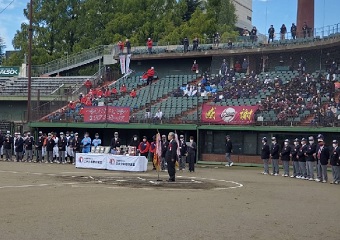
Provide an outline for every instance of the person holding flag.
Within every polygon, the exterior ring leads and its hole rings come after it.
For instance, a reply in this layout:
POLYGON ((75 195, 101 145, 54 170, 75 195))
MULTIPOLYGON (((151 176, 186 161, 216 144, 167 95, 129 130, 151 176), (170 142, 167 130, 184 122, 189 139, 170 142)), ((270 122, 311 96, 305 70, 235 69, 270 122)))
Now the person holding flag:
POLYGON ((157 171, 158 175, 158 181, 159 179, 159 174, 161 166, 162 156, 162 147, 161 136, 159 132, 158 132, 155 137, 154 144, 155 142, 155 149, 153 157, 153 164, 157 171))

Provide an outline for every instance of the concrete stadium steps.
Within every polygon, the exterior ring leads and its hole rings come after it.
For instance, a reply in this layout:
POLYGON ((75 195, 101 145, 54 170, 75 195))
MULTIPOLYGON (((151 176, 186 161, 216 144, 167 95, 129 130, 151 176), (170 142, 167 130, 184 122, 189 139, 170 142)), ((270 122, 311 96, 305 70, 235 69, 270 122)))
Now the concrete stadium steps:
MULTIPOLYGON (((87 76, 83 76, 81 77, 53 77, 47 78, 49 77, 39 78, 32 78, 31 87, 31 92, 37 93, 40 89, 40 95, 44 96, 45 95, 49 95, 53 94, 56 90, 62 86, 74 88, 81 86, 89 77, 87 76)), ((2 95, 27 95, 28 91, 28 78, 14 78, 5 82, 5 86, 3 88, 2 95)))

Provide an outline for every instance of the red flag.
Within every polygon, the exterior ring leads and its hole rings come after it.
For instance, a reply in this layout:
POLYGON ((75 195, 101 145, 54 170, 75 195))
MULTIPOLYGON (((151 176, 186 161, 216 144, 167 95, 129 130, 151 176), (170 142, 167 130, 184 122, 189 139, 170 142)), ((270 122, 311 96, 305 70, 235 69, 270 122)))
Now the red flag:
POLYGON ((156 136, 156 147, 153 160, 154 165, 158 171, 160 170, 161 162, 162 149, 161 148, 161 138, 160 133, 157 133, 156 136))

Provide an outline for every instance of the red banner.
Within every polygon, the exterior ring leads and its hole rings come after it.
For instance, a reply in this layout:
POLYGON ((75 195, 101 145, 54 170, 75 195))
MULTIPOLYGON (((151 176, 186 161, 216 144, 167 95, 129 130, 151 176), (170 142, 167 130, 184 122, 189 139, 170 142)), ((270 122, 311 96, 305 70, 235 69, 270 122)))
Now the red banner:
POLYGON ((201 118, 202 122, 207 123, 223 124, 238 125, 245 125, 254 123, 254 113, 258 110, 258 106, 216 106, 212 105, 204 104, 202 108, 202 114, 201 118))
POLYGON ((84 122, 91 123, 109 122, 114 123, 129 123, 130 112, 130 108, 128 107, 122 107, 102 106, 94 106, 90 107, 85 107, 82 112, 83 112, 84 122))
POLYGON ((107 112, 107 120, 108 122, 117 123, 129 123, 130 112, 130 108, 128 107, 113 107, 109 106, 107 112))

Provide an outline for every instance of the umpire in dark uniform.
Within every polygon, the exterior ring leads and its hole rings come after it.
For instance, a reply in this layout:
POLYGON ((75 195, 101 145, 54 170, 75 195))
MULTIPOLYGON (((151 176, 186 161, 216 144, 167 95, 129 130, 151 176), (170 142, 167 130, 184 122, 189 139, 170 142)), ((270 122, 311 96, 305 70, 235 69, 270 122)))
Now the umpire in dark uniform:
POLYGON ((168 182, 175 182, 175 175, 176 171, 175 168, 175 164, 177 160, 177 151, 178 145, 176 141, 175 140, 175 134, 174 132, 170 132, 168 135, 169 144, 168 147, 165 157, 167 163, 169 178, 168 182))
POLYGON ((264 172, 262 174, 266 175, 269 174, 269 164, 270 152, 270 148, 268 144, 267 143, 267 139, 268 138, 264 137, 262 138, 262 142, 261 157, 262 161, 263 159, 264 167, 264 172))
POLYGON ((284 146, 280 154, 283 165, 284 171, 283 177, 289 177, 289 165, 291 150, 291 148, 289 144, 289 140, 287 138, 284 142, 284 146))

